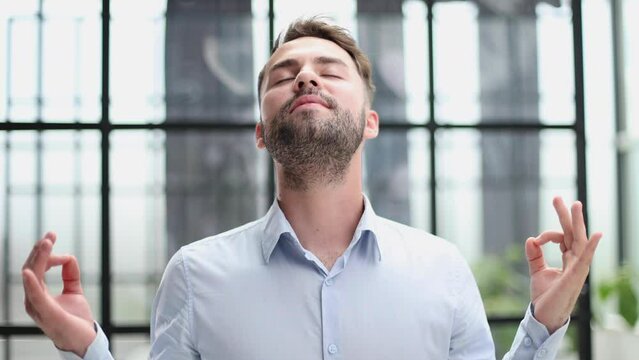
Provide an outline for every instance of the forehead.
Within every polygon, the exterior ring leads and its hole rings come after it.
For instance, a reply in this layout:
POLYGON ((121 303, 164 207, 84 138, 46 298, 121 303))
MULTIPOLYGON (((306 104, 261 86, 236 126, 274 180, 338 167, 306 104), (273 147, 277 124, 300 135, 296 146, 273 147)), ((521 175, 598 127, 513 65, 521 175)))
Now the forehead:
POLYGON ((281 45, 270 58, 265 69, 267 74, 272 65, 280 61, 288 59, 294 59, 299 61, 310 60, 322 56, 328 56, 340 59, 346 63, 351 68, 356 70, 355 63, 347 52, 334 42, 324 39, 313 37, 303 37, 287 42, 281 45))

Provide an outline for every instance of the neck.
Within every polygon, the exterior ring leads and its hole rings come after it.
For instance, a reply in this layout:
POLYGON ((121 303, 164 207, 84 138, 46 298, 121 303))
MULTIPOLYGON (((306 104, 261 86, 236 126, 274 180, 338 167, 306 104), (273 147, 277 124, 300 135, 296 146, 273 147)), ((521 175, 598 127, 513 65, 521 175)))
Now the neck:
POLYGON ((293 228, 304 248, 314 253, 325 265, 329 269, 348 246, 362 215, 364 207, 363 202, 361 179, 361 153, 358 149, 351 162, 341 182, 317 183, 312 186, 302 190, 288 188, 284 179, 285 173, 278 165, 277 171, 278 179, 278 200, 280 207, 293 228))

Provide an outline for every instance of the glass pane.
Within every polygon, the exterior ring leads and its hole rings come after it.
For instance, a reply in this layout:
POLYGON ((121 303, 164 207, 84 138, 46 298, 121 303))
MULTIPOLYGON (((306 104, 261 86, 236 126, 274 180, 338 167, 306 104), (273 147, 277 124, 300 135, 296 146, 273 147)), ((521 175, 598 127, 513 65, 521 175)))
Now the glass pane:
POLYGON ((612 26, 611 3, 606 0, 585 0, 582 7, 585 40, 583 44, 584 58, 584 81, 585 99, 587 180, 588 188, 588 211, 589 227, 591 231, 603 231, 605 238, 598 246, 596 258, 591 269, 591 280, 597 281, 609 278, 617 265, 618 238, 617 183, 615 107, 615 96, 613 72, 612 26))
POLYGON ((624 192, 626 208, 625 220, 626 218, 624 238, 626 239, 626 245, 631 254, 628 257, 635 269, 639 269, 639 245, 635 239, 639 239, 639 215, 639 183, 639 142, 636 142, 631 151, 626 154, 626 172, 627 170, 626 184, 624 192))
POLYGON ((574 90, 571 12, 568 6, 555 7, 541 2, 537 5, 527 2, 494 1, 489 3, 459 2, 436 2, 433 9, 434 24, 436 115, 441 123, 474 124, 482 121, 493 122, 539 122, 553 124, 569 124, 574 122, 574 90))
MULTIPOLYGON (((21 268, 35 242, 48 230, 56 231, 58 238, 54 253, 72 253, 79 259, 85 287, 89 288, 96 285, 99 280, 99 269, 100 209, 98 180, 100 176, 99 163, 99 134, 94 131, 45 131, 41 133, 18 131, 3 135, 1 161, 3 165, 0 204, 6 224, 2 228, 1 272, 5 275, 0 292, 0 298, 4 305, 0 318, 3 322, 11 324, 32 324, 24 310, 21 268)), ((61 274, 59 268, 53 268, 47 276, 50 292, 57 293, 61 292, 61 274)), ((89 298, 92 309, 99 309, 96 295, 94 290, 89 298)))
POLYGON ((3 75, 9 74, 6 80, 6 90, 4 102, 11 105, 6 108, 5 117, 16 122, 30 122, 35 120, 37 116, 36 102, 37 90, 37 61, 38 57, 37 40, 37 21, 34 15, 30 17, 21 17, 6 21, 7 39, 8 43, 5 48, 9 52, 2 55, 6 60, 5 67, 6 71, 2 71, 3 75))
POLYGON ((59 358, 58 351, 51 340, 43 336, 21 336, 19 337, 14 337, 10 338, 7 344, 9 348, 9 355, 8 360, 28 359, 31 360, 46 360, 59 358))
POLYGON ((478 12, 477 5, 473 2, 457 2, 436 2, 433 7, 433 34, 435 78, 434 77, 435 91, 436 118, 438 122, 453 123, 477 123, 481 117, 480 90, 480 68, 478 35, 478 12))
POLYGON ((293 21, 299 18, 306 18, 320 14, 329 20, 352 31, 356 28, 355 23, 355 15, 359 4, 353 0, 337 0, 315 1, 304 2, 292 0, 279 0, 274 2, 275 26, 275 37, 282 31, 286 29, 284 28, 293 21))
POLYGON ((628 132, 636 142, 639 137, 639 105, 635 99, 639 99, 639 85, 636 79, 639 79, 639 21, 638 23, 632 15, 639 13, 639 1, 635 0, 625 0, 621 1, 624 30, 622 29, 624 62, 625 84, 626 126, 628 132))
POLYGON ((150 342, 148 335, 117 335, 113 337, 112 344, 114 359, 139 360, 145 360, 149 358, 150 342))
POLYGON ((117 131, 111 136, 111 188, 114 285, 114 318, 117 323, 140 323, 148 321, 151 303, 168 258, 182 245, 219 233, 256 219, 264 214, 269 205, 266 187, 267 161, 264 152, 258 152, 255 147, 253 131, 199 132, 117 131))
MULTIPOLYGON (((521 312, 529 301, 528 274, 523 245, 526 238, 549 229, 560 229, 552 204, 553 195, 562 195, 567 202, 575 200, 576 188, 575 138, 571 131, 507 132, 464 130, 438 131, 437 138, 437 168, 438 222, 440 235, 456 244, 474 269, 489 314, 516 314, 521 312), (513 271, 504 271, 505 263, 513 271)), ((560 251, 552 246, 546 246, 548 262, 553 266, 560 266, 560 251)))
POLYGON ((149 1, 139 2, 111 1, 111 29, 110 78, 110 112, 111 120, 117 123, 122 122, 131 123, 162 122, 165 116, 164 92, 165 80, 164 71, 165 21, 166 1, 149 1))
MULTIPOLYGON (((0 6, 0 85, 0 121, 27 122, 39 121, 52 122, 97 122, 100 113, 101 59, 101 40, 100 1, 65 0, 54 2, 41 2, 36 6, 16 6, 5 1, 0 6), (42 5, 43 21, 38 20, 37 12, 42 5)), ((19 2, 27 4, 32 2, 19 2)))
MULTIPOLYGON (((415 123, 424 123, 430 120, 429 115, 429 83, 428 44, 427 11, 424 1, 418 0, 408 0, 403 3, 403 13, 404 17, 403 24, 404 52, 403 60, 405 69, 406 109, 406 117, 408 122, 415 123)), ((392 61, 388 61, 389 65, 392 64, 392 61)))
POLYGON ((423 3, 396 1, 357 1, 357 41, 372 63, 374 82, 376 86, 376 94, 373 105, 383 123, 404 123, 409 122, 424 123, 427 117, 426 94, 427 72, 425 7, 423 3))
POLYGON ((116 123, 204 122, 229 123, 254 123, 257 118, 256 69, 260 68, 266 58, 268 38, 268 20, 262 17, 252 19, 251 0, 194 2, 174 1, 152 1, 141 4, 121 1, 113 1, 111 69, 111 119, 116 123))
POLYGON ((364 185, 365 191, 378 215, 428 231, 430 227, 430 162, 429 133, 423 129, 401 130, 382 129, 378 138, 368 141, 365 146, 364 185))

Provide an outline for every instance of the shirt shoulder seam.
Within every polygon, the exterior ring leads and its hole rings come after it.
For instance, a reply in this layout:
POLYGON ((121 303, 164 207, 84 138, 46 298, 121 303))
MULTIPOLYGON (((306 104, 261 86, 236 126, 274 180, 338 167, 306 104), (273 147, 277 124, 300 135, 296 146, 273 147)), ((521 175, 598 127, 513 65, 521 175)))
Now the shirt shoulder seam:
POLYGON ((193 337, 194 332, 193 313, 193 304, 192 287, 189 275, 188 268, 186 265, 186 260, 182 249, 179 250, 180 261, 183 269, 184 277, 187 289, 187 320, 190 339, 191 337, 192 346, 196 347, 195 340, 193 337))

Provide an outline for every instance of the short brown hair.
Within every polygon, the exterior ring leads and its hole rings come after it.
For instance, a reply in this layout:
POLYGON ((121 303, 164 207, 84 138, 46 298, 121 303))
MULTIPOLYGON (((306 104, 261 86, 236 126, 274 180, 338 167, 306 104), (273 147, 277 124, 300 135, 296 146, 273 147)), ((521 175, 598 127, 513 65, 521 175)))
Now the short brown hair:
MULTIPOLYGON (((368 101, 372 104, 375 91, 375 86, 372 79, 372 67, 369 59, 358 46, 348 30, 342 27, 336 25, 332 25, 316 17, 304 19, 299 19, 290 24, 287 29, 279 34, 271 50, 271 56, 282 45, 287 42, 303 37, 314 37, 328 40, 333 42, 339 46, 347 52, 353 60, 357 68, 359 74, 367 88, 368 101)), ((261 101, 261 87, 268 61, 259 73, 257 82, 258 100, 261 101)))

